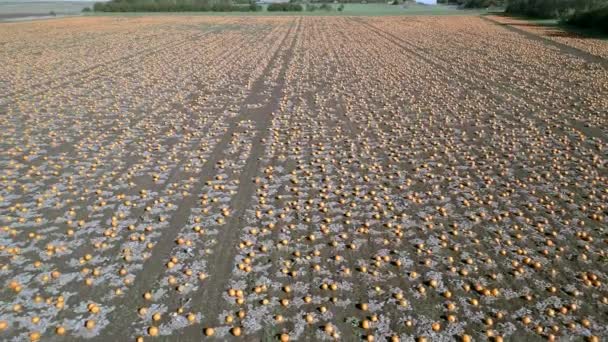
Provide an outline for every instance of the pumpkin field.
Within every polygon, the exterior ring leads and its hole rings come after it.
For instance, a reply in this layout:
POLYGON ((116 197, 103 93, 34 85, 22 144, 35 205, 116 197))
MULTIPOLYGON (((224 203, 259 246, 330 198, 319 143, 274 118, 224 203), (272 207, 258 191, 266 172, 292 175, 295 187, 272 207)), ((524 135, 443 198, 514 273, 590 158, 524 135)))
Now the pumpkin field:
POLYGON ((0 340, 7 341, 455 341, 606 341, 608 334, 608 41, 550 34, 505 19, 470 15, 381 17, 315 16, 234 16, 144 15, 140 16, 91 16, 0 24, 0 340))

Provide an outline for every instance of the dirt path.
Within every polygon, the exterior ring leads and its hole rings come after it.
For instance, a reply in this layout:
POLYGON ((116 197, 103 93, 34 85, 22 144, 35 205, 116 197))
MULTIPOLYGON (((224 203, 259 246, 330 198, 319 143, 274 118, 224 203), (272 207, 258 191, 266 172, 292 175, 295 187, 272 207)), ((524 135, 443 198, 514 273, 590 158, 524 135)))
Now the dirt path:
MULTIPOLYGON (((257 134, 253 137, 254 146, 239 179, 239 188, 230 207, 235 211, 228 221, 226 227, 217 238, 220 243, 210 262, 216 277, 205 286, 200 293, 195 293, 192 298, 194 310, 201 310, 208 319, 205 323, 208 327, 219 324, 220 314, 223 307, 223 293, 226 289, 232 271, 236 249, 235 242, 239 240, 244 221, 245 212, 250 206, 252 196, 255 190, 254 181, 259 171, 260 160, 264 152, 262 141, 266 139, 269 133, 270 123, 273 115, 277 110, 283 96, 283 85, 285 81, 286 73, 300 27, 300 19, 296 19, 282 41, 281 46, 267 66, 263 76, 253 84, 251 94, 246 100, 239 118, 253 120, 257 128, 257 134), (280 68, 279 76, 274 85, 266 84, 265 76, 272 70, 280 68), (260 104, 264 105, 251 109, 246 109, 251 105, 260 104)), ((194 326, 184 330, 182 335, 192 338, 198 338, 202 336, 202 330, 200 326, 194 326)))

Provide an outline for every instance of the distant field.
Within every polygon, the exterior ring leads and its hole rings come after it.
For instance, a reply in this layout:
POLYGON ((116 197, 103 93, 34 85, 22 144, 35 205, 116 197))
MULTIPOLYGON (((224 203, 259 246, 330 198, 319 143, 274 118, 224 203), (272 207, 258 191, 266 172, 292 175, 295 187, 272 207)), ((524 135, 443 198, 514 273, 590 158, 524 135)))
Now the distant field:
POLYGON ((20 14, 39 15, 48 14, 52 11, 58 14, 73 14, 80 13, 84 7, 91 7, 95 2, 81 1, 76 1, 72 2, 62 1, 36 2, 0 1, 0 18, 11 15, 20 14))

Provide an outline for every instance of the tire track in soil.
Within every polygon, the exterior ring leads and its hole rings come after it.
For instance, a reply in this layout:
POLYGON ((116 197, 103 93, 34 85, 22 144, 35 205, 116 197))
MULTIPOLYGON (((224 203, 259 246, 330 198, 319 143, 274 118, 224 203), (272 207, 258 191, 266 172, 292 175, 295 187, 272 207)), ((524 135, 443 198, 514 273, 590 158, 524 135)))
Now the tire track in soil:
MULTIPOLYGON (((259 142, 253 148, 239 177, 239 188, 231 203, 234 213, 227 221, 225 227, 216 238, 221 245, 216 246, 218 253, 213 254, 209 261, 210 273, 217 275, 198 291, 193 294, 192 309, 196 311, 201 311, 208 320, 204 323, 212 326, 219 325, 218 317, 224 306, 222 293, 232 277, 232 268, 236 254, 236 244, 245 222, 245 212, 249 205, 256 188, 253 180, 259 173, 259 167, 265 147, 260 143, 268 134, 273 113, 277 111, 283 91, 288 63, 294 49, 296 38, 301 27, 301 17, 292 25, 282 41, 281 46, 285 45, 288 36, 292 36, 290 46, 285 49, 279 48, 267 66, 261 77, 253 84, 252 92, 245 102, 244 108, 249 104, 256 104, 263 101, 267 102, 264 106, 248 111, 246 118, 255 122, 257 133, 253 140, 259 142), (263 75, 269 74, 270 70, 277 65, 281 66, 277 82, 272 89, 269 95, 264 94, 265 85, 263 75)), ((201 326, 193 325, 181 331, 181 335, 187 340, 198 338, 203 338, 201 326)), ((224 341, 230 336, 223 336, 224 341)))
MULTIPOLYGON (((115 177, 112 177, 110 181, 114 183, 121 177, 123 172, 130 169, 134 165, 140 161, 140 159, 136 158, 139 151, 134 149, 130 149, 124 159, 127 161, 115 177)), ((48 151, 52 156, 60 152, 74 153, 73 144, 67 142, 55 148, 49 148, 48 151)), ((142 114, 138 117, 130 119, 128 127, 137 127, 144 120, 149 119, 149 116, 142 114)), ((219 59, 223 61, 230 56, 231 50, 229 49, 220 54, 219 59)), ((185 103, 190 103, 198 93, 192 92, 184 99, 185 103)), ((28 163, 28 165, 39 166, 45 161, 41 158, 37 158, 34 162, 28 163)), ((100 131, 105 131, 110 129, 115 122, 112 122, 100 127, 100 131)), ((159 103, 148 110, 153 112, 166 103, 159 103)), ((96 199, 92 197, 85 203, 85 207, 92 205, 96 199)), ((167 145, 167 149, 171 149, 177 142, 177 140, 167 145)), ((24 199, 33 200, 35 193, 24 199)), ((194 122, 191 118, 187 123, 193 126, 194 122)), ((176 167, 177 168, 184 162, 180 160, 180 161, 176 167)), ((174 101, 170 104, 174 106, 178 103, 174 101)), ((187 77, 183 77, 178 81, 183 81, 187 77)), ((48 184, 51 184, 54 180, 50 179, 48 184)), ((115 118, 119 118, 121 115, 114 115, 115 118)), ((226 110, 226 106, 223 106, 222 111, 226 110)), ((200 86, 200 79, 196 81, 200 86)), ((214 31, 209 31, 207 33, 211 33, 214 31)), ((170 129, 168 126, 165 130, 170 129)), ((64 211, 61 207, 60 211, 64 211)), ((50 212, 54 212, 52 208, 50 212)), ((82 248, 86 246, 79 246, 82 248)), ((154 52, 160 51, 159 49, 154 52)))
MULTIPOLYGON (((160 191, 165 188, 171 183, 169 180, 174 179, 175 174, 184 162, 184 160, 180 160, 169 174, 168 180, 162 183, 161 188, 157 189, 153 186, 154 191, 160 191)), ((135 163, 141 160, 134 158, 138 151, 136 150, 130 150, 126 158, 127 162, 121 170, 129 170, 135 163)), ((75 255, 83 255, 84 251, 90 246, 84 245, 80 245, 75 251, 75 255)), ((141 115, 136 121, 128 126, 137 126, 142 120, 146 119, 146 115, 141 115)), ((225 60, 224 56, 229 55, 231 50, 229 49, 221 53, 221 57, 220 60, 225 60)), ((91 197, 85 206, 93 205, 95 198, 91 197)), ((113 177, 111 181, 112 183, 118 180, 121 176, 121 171, 117 176, 113 177)), ((196 93, 192 92, 186 98, 188 102, 192 100, 192 98, 196 93)), ((194 124, 193 118, 188 121, 189 126, 194 124)), ((145 207, 151 205, 153 201, 150 201, 143 206, 145 207)), ((171 147, 173 146, 178 142, 175 141, 167 146, 171 147)), ((141 217, 141 214, 138 214, 137 217, 141 217)), ((226 109, 225 105, 222 111, 226 109)), ((142 221, 140 218, 138 221, 142 221)))
MULTIPOLYGON (((366 134, 357 125, 350 120, 343 107, 345 105, 336 99, 330 99, 327 103, 329 108, 336 108, 335 117, 324 117, 325 123, 330 129, 340 127, 346 128, 341 132, 345 138, 351 141, 355 141, 366 134)), ((347 317, 353 315, 353 311, 349 308, 345 308, 345 310, 336 315, 337 320, 331 323, 337 327, 341 334, 341 338, 347 341, 361 340, 361 329, 355 328, 346 321, 347 317)), ((323 110, 316 104, 315 97, 316 91, 308 91, 300 95, 310 107, 309 110, 313 113, 317 113, 323 110)), ((271 253, 269 262, 271 265, 267 272, 271 275, 275 275, 278 270, 279 259, 286 253, 288 257, 291 253, 275 251, 271 253)), ((360 246, 356 252, 344 254, 350 259, 355 255, 363 255, 371 257, 374 254, 371 247, 373 244, 370 237, 367 242, 360 246)), ((296 339, 307 340, 316 340, 315 333, 324 326, 317 322, 313 324, 319 328, 306 331, 296 339)), ((356 290, 351 291, 351 296, 356 304, 358 299, 368 298, 364 290, 355 285, 356 290)), ((310 290, 314 292, 315 286, 313 285, 316 276, 313 272, 309 272, 304 281, 310 282, 311 286, 310 290)), ((272 232, 272 237, 267 239, 267 241, 279 241, 279 230, 275 228, 272 232)), ((282 185, 277 192, 272 196, 289 195, 285 189, 282 185)), ((277 334, 267 336, 266 329, 264 329, 262 340, 269 338, 275 339, 277 334)), ((293 240, 297 241, 298 233, 300 238, 307 236, 301 232, 294 232, 293 240)), ((320 90, 324 89, 332 82, 320 81, 320 90)), ((359 154, 357 145, 350 145, 353 154, 359 154)), ((330 259, 332 255, 322 252, 321 259, 330 259)), ((321 193, 307 194, 308 198, 316 198, 321 193)), ((276 156, 267 164, 275 165, 276 156)), ((380 160, 387 160, 386 156, 381 152, 380 160)), ((351 269, 356 269, 357 265, 349 262, 351 269)), ((323 177, 333 176, 331 172, 329 173, 323 173, 323 177)), ((269 290, 269 296, 277 295, 276 294, 270 295, 273 292, 269 290)), ((341 171, 334 170, 339 176, 341 171)), ((315 231, 311 226, 309 232, 315 231)), ((293 314, 294 309, 288 309, 293 314)), ((278 209, 284 206, 278 205, 278 209)), ((287 172, 281 175, 286 176, 287 172)), ((319 318, 321 322, 324 319, 319 318)), ((288 170, 289 166, 284 169, 288 170)), ((271 329, 271 331, 278 332, 271 329)))
MULTIPOLYGON (((168 179, 161 184, 160 185, 148 184, 148 186, 152 186, 154 192, 159 191, 159 192, 168 187, 172 181, 182 179, 189 174, 181 170, 181 167, 189 158, 183 159, 183 158, 178 161, 173 169, 169 173, 168 179), (176 176, 179 171, 180 173, 181 177, 176 176)), ((130 157, 126 158, 128 161, 123 169, 129 169, 138 159, 131 158, 131 156, 135 156, 138 152, 133 150, 128 152, 130 157)), ((100 289, 96 288, 89 294, 89 298, 101 298, 104 293, 98 293, 100 289)), ((81 256, 89 245, 79 245, 74 253, 81 256)), ((195 117, 191 117, 186 120, 187 124, 186 126, 190 127, 196 126, 195 117)), ((192 92, 183 100, 189 103, 197 93, 197 92, 192 92)), ((221 57, 230 56, 230 52, 236 48, 221 51, 221 57)), ((154 200, 150 200, 149 202, 145 203, 143 207, 138 207, 138 211, 147 206, 151 206, 154 200)), ((143 217, 143 212, 134 216, 138 217, 138 222, 145 221, 143 217)), ((136 121, 138 123, 145 119, 150 119, 143 116, 138 117, 136 121)), ((225 64, 230 65, 230 59, 220 58, 225 64)), ((112 183, 121 177, 121 171, 117 176, 112 179, 112 183)), ((171 141, 167 146, 173 146, 179 141, 171 141)), ((220 113, 226 110, 228 106, 224 106, 219 112, 220 113)), ((213 138, 218 137, 216 140, 220 140, 219 135, 214 135, 213 138)), ((224 130, 224 131, 228 131, 229 123, 224 130)), ((71 288, 78 292, 78 288, 71 288)), ((165 130, 172 128, 166 126, 165 130)), ((173 105, 178 104, 175 101, 173 105)), ((244 101, 243 97, 240 101, 244 101)), ((235 124, 238 124, 238 120, 235 124)), ((190 208, 186 209, 190 211, 190 208)))
MULTIPOLYGON (((146 260, 140 273, 122 300, 121 308, 109 316, 109 320, 114 323, 103 334, 91 340, 106 341, 111 338, 120 339, 137 318, 136 307, 144 300, 137 295, 143 292, 152 284, 161 277, 164 271, 163 261, 169 258, 173 243, 182 227, 187 223, 191 208, 197 204, 198 193, 193 190, 189 195, 184 197, 177 205, 178 209, 172 214, 169 220, 169 228, 164 231, 159 243, 153 251, 152 256, 146 260)), ((197 295, 199 301, 193 301, 193 309, 205 312, 204 308, 215 308, 220 306, 202 302, 203 298, 221 299, 221 288, 214 285, 226 283, 231 273, 225 270, 230 270, 233 257, 225 256, 226 253, 234 254, 234 242, 238 237, 239 229, 229 228, 239 226, 250 197, 254 190, 249 181, 257 174, 257 167, 263 148, 259 146, 254 148, 239 179, 241 185, 235 197, 236 201, 234 209, 234 213, 216 239, 224 244, 215 247, 219 251, 208 264, 215 269, 210 270, 209 274, 218 274, 221 278, 214 283, 208 282, 204 290, 211 290, 214 294, 201 293, 197 295)), ((223 152, 229 145, 232 135, 236 130, 240 121, 247 119, 254 121, 260 133, 267 130, 271 118, 271 114, 278 105, 278 100, 282 90, 282 82, 276 85, 271 94, 272 100, 265 106, 251 110, 246 109, 248 104, 257 103, 267 98, 263 93, 264 85, 264 77, 273 65, 278 63, 281 48, 278 48, 264 71, 255 82, 251 93, 243 103, 240 115, 230 120, 229 127, 220 140, 215 146, 208 160, 202 167, 199 173, 202 177, 195 183, 195 189, 206 180, 212 178, 217 161, 222 160, 223 152)), ((191 340, 193 335, 202 336, 202 330, 195 325, 182 331, 191 340)), ((177 167, 165 183, 169 184, 176 179, 181 179, 183 171, 177 167)), ((282 39, 281 47, 290 34, 292 28, 282 39)), ((253 139, 259 141, 264 138, 259 134, 253 139)), ((280 79, 284 77, 286 67, 283 67, 280 79)), ((205 317, 213 317, 206 313, 205 317)))

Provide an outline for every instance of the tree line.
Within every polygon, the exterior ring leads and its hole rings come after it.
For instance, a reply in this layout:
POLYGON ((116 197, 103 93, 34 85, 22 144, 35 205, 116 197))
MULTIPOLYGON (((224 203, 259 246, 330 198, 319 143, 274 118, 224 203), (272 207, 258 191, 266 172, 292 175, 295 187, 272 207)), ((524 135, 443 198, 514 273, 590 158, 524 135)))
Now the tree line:
POLYGON ((439 3, 458 5, 462 8, 486 8, 495 6, 500 7, 504 7, 506 13, 534 18, 549 19, 559 19, 562 23, 583 28, 590 28, 600 30, 608 33, 608 0, 438 0, 439 3))
POLYGON ((499 7, 504 6, 505 0, 438 0, 438 3, 444 4, 455 5, 459 6, 466 9, 478 8, 499 7))
POLYGON ((562 23, 584 28, 590 28, 600 30, 608 33, 608 0, 508 0, 505 10, 507 13, 537 18, 554 19, 559 19, 562 23))
POLYGON ((94 4, 93 10, 96 12, 187 12, 192 11, 211 12, 246 12, 262 10, 261 6, 256 5, 255 2, 245 3, 234 3, 229 0, 113 0, 106 2, 98 2, 94 4))

